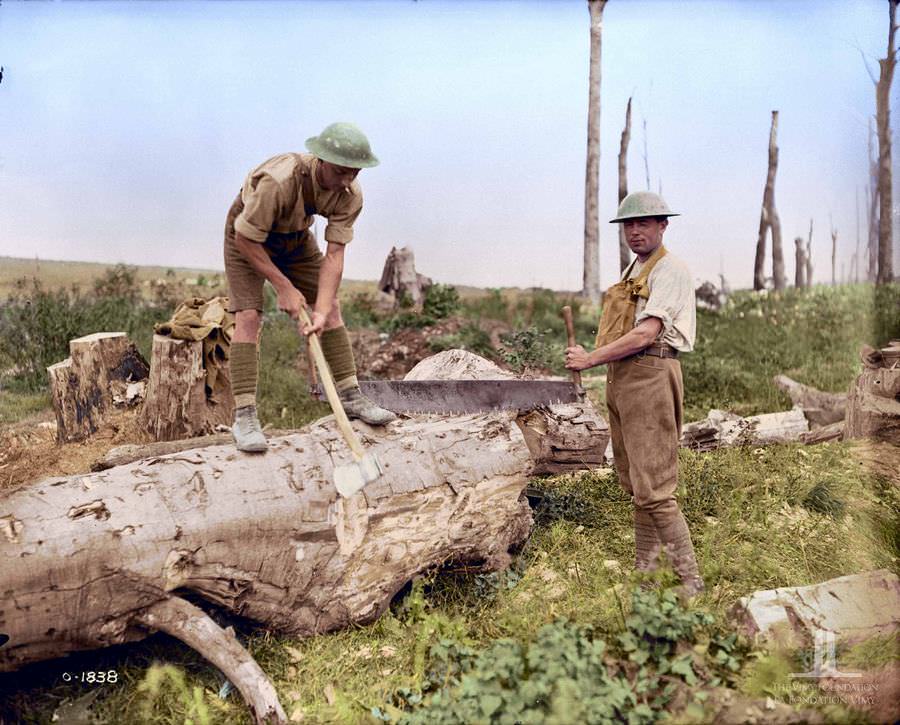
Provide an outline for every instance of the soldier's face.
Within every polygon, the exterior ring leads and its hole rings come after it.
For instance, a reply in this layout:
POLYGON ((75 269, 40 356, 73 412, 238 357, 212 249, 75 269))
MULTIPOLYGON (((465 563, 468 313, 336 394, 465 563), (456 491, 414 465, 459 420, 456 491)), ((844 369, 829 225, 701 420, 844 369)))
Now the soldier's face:
POLYGON ((658 248, 662 241, 663 233, 667 226, 667 220, 647 217, 627 220, 623 223, 625 239, 630 249, 643 261, 658 248))
POLYGON ((360 169, 341 166, 320 159, 319 170, 319 181, 322 187, 330 191, 338 191, 343 189, 349 187, 358 174, 360 169))

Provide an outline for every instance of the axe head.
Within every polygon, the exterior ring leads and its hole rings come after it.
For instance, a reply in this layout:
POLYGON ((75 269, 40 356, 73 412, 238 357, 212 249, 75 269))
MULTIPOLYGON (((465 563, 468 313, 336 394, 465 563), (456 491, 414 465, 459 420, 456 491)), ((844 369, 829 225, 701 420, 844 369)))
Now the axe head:
POLYGON ((383 473, 383 468, 374 453, 366 453, 365 455, 351 463, 339 465, 334 468, 333 475, 334 483, 339 494, 345 498, 349 498, 358 492, 366 485, 378 479, 383 473))

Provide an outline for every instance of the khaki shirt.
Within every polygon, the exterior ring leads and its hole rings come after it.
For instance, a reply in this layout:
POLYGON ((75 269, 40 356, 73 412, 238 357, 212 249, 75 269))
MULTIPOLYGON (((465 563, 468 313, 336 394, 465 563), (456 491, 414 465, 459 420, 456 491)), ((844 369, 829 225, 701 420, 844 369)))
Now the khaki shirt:
MULTIPOLYGON (((657 340, 670 345, 681 352, 689 352, 693 349, 696 333, 696 310, 695 293, 692 276, 686 265, 669 252, 656 263, 646 280, 650 290, 649 299, 639 298, 635 312, 635 326, 648 317, 655 317, 661 320, 663 328, 657 340)), ((632 278, 637 277, 643 265, 639 260, 635 260, 634 265, 629 274, 632 278)))
POLYGON ((247 239, 263 243, 270 232, 284 233, 304 231, 313 225, 313 216, 306 213, 306 206, 313 206, 316 213, 329 219, 324 234, 326 242, 345 244, 353 239, 353 225, 362 210, 363 200, 361 187, 355 179, 347 190, 331 191, 323 189, 316 179, 316 170, 319 160, 312 154, 285 153, 272 157, 255 168, 247 176, 241 191, 244 208, 234 222, 235 230, 247 239), (302 179, 304 175, 311 178, 313 200, 304 200, 302 179))

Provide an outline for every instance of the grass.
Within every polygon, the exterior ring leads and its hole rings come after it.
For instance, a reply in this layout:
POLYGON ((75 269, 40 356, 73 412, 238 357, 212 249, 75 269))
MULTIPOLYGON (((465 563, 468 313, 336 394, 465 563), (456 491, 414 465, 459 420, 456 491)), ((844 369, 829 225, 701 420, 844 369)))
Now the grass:
MULTIPOLYGON (((238 633, 275 684, 282 702, 293 721, 374 723, 373 707, 381 713, 423 696, 436 645, 444 641, 484 651, 503 637, 523 643, 534 641, 543 626, 562 619, 589 625, 611 641, 623 630, 628 612, 634 550, 630 503, 612 472, 588 472, 532 481, 541 492, 533 534, 508 571, 487 575, 463 569, 429 573, 374 624, 303 640, 290 640, 235 621, 238 633)), ((900 496, 895 482, 860 465, 859 446, 847 443, 814 446, 737 447, 703 454, 681 450, 679 500, 690 525, 707 590, 696 602, 722 626, 736 600, 758 589, 809 584, 843 574, 878 568, 900 570, 900 496)), ((858 346, 900 333, 873 310, 871 288, 861 285, 764 295, 741 291, 721 313, 699 312, 697 352, 684 357, 687 420, 703 417, 711 406, 747 415, 791 407, 770 381, 779 372, 824 390, 844 390, 859 368, 858 346)), ((108 722, 250 722, 244 704, 236 693, 220 699, 221 675, 188 648, 157 635, 143 643, 80 656, 63 664, 116 670, 120 681, 102 686, 91 711, 108 722)), ((498 319, 520 335, 511 339, 520 363, 558 365, 564 336, 558 307, 567 302, 575 306, 579 342, 590 343, 598 314, 570 296, 545 291, 497 290, 443 299, 468 321, 454 339, 434 339, 435 350, 451 344, 485 346, 478 322, 498 319)), ((293 322, 270 308, 261 343, 260 410, 264 424, 296 428, 328 411, 306 394, 306 363, 293 322)), ((91 689, 60 681, 63 663, 48 663, 0 677, 0 721, 47 722, 63 699, 85 694, 91 689)), ((750 696, 770 695, 791 670, 792 660, 759 653, 743 658, 731 686, 750 696)), ((0 395, 0 424, 8 424, 46 408, 46 392, 17 383, 8 358, 0 366, 7 374, 0 395)), ((386 320, 371 304, 372 284, 346 288, 348 319, 377 328, 386 320)), ((896 661, 896 639, 862 644, 846 652, 849 664, 896 661)), ((592 401, 603 406, 603 369, 584 377, 592 401)), ((135 329, 139 346, 150 342, 146 325, 135 329)))
MULTIPOLYGON (((621 630, 630 587, 633 552, 630 505, 612 473, 584 473, 533 481, 544 493, 533 535, 509 572, 486 576, 463 570, 431 574, 375 624, 299 641, 274 637, 255 629, 243 629, 245 641, 265 671, 272 677, 289 714, 303 712, 304 722, 370 723, 370 709, 392 701, 396 694, 422 687, 432 645, 446 639, 481 648, 504 636, 530 642, 542 626, 562 618, 591 625, 610 636, 621 630)), ((722 623, 737 598, 762 588, 808 584, 844 574, 875 568, 898 569, 897 541, 900 498, 885 480, 870 475, 853 457, 851 443, 804 447, 788 445, 763 449, 735 448, 704 454, 681 451, 679 499, 689 521, 708 590, 697 603, 722 623), (825 482, 836 507, 811 504, 809 493, 825 482)), ((121 649, 117 660, 108 653, 81 656, 85 662, 97 661, 121 673, 122 683, 104 686, 94 711, 127 722, 183 722, 196 707, 195 686, 214 723, 248 723, 240 697, 218 698, 221 677, 189 651, 179 645, 154 642, 121 649), (186 689, 175 679, 149 667, 156 657, 177 667, 186 689)), ((4 705, 25 703, 37 714, 49 715, 62 696, 79 690, 46 680, 30 693, 14 681, 0 682, 0 690, 21 692, 4 705)), ((745 661, 745 692, 755 694, 781 670, 765 671, 752 659, 745 661)))

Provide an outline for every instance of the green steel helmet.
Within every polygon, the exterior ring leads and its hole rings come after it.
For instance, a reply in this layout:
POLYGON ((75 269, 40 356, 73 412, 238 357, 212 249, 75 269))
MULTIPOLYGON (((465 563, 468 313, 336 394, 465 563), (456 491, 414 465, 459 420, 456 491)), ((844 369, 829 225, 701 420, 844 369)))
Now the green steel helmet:
POLYGON ((315 136, 307 139, 305 145, 307 149, 321 159, 340 166, 359 169, 373 167, 379 164, 377 157, 372 153, 368 139, 358 127, 351 123, 343 122, 336 122, 326 127, 319 136, 315 136))
POLYGON ((618 208, 616 218, 612 219, 609 223, 619 223, 631 219, 646 217, 668 217, 680 215, 671 211, 666 203, 660 195, 647 191, 637 191, 629 194, 622 200, 618 208))

